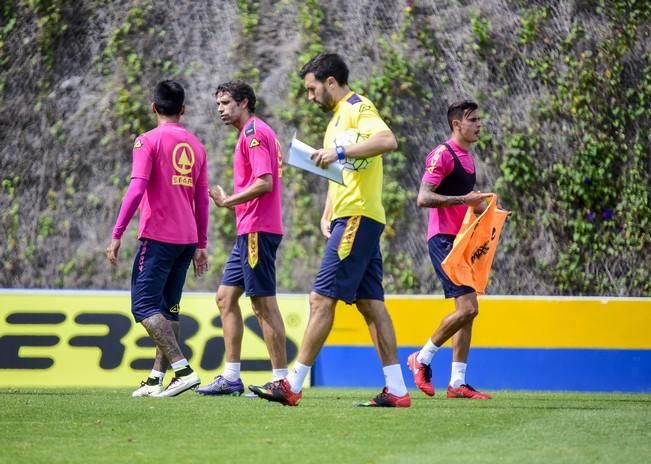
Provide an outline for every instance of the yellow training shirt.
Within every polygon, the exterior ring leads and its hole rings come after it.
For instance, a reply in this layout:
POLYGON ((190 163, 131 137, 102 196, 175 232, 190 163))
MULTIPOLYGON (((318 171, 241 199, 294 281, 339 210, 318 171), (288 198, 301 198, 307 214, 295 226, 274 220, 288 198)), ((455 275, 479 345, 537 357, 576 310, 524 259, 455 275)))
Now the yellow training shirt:
MULTIPOLYGON (((332 210, 332 219, 351 216, 366 216, 385 225, 386 221, 385 212, 382 203, 383 169, 382 160, 382 153, 365 159, 345 159, 344 164, 343 179, 345 186, 330 181, 328 195, 332 210)), ((379 114, 373 103, 368 99, 351 91, 337 103, 326 131, 323 144, 324 148, 333 148, 337 145, 345 146, 360 142, 369 138, 376 133, 390 130, 379 114)))

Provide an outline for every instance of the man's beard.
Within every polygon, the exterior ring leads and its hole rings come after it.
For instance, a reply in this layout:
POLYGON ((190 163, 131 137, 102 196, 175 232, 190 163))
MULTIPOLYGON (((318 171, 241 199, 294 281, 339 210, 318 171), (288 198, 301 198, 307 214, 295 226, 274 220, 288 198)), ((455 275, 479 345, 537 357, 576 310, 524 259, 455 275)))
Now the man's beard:
POLYGON ((323 94, 323 98, 324 102, 323 103, 317 102, 317 103, 322 111, 327 113, 328 112, 332 111, 335 105, 333 103, 333 99, 331 95, 326 91, 325 90, 323 94))

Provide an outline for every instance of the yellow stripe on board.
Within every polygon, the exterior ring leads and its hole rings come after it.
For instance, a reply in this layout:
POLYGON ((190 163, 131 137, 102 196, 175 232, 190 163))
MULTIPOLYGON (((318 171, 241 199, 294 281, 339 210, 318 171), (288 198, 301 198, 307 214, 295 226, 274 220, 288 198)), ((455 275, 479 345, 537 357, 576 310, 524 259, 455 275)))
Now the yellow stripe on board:
MULTIPOLYGON (((651 349, 651 298, 572 298, 496 297, 492 296, 479 298, 479 314, 473 326, 472 347, 553 348, 651 349)), ((454 300, 446 300, 441 297, 418 296, 414 297, 388 296, 386 303, 394 323, 399 346, 422 346, 444 317, 454 310, 454 300)), ((366 346, 371 345, 371 340, 364 320, 355 307, 340 303, 337 307, 333 330, 325 345, 345 345, 366 346)))

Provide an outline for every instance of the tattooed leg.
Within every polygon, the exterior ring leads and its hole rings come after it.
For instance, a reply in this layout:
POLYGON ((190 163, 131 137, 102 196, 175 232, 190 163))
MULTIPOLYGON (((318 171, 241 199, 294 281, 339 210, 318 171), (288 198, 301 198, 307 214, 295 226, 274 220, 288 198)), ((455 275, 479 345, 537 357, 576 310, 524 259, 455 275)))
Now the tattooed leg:
POLYGON ((174 331, 172 323, 166 319, 163 315, 159 313, 145 319, 141 322, 153 340, 157 348, 157 354, 159 350, 166 359, 169 364, 176 362, 184 358, 177 341, 177 336, 174 331))
MULTIPOLYGON (((153 366, 153 369, 164 373, 170 367, 170 363, 160 349, 157 346, 156 351, 156 355, 153 366)), ((180 321, 169 321, 175 334, 175 338, 178 344, 180 344, 180 340, 179 336, 180 332, 180 321)))

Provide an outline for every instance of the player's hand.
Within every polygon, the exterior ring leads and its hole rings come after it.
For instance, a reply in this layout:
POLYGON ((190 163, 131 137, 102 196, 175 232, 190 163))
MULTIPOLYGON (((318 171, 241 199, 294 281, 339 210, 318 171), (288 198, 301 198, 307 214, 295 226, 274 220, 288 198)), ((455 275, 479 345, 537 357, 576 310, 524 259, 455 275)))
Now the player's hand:
POLYGON ((321 168, 325 168, 337 159, 337 155, 335 149, 326 149, 322 148, 314 151, 310 156, 311 160, 315 162, 315 164, 321 168))
POLYGON ((476 207, 486 199, 491 197, 494 194, 490 193, 482 193, 478 191, 472 191, 462 197, 464 204, 472 207, 476 207))
POLYGON ((473 212, 474 210, 475 215, 480 216, 486 210, 488 205, 487 204, 486 202, 482 202, 477 205, 473 207, 473 212))
POLYGON ((113 238, 106 249, 106 254, 108 261, 109 259, 110 264, 115 266, 117 263, 118 252, 121 245, 121 240, 113 238))
POLYGON ((331 236, 331 221, 324 218, 321 218, 320 223, 320 228, 322 233, 325 237, 329 239, 331 236))
POLYGON ((218 185, 215 191, 209 188, 208 192, 210 197, 213 201, 218 207, 225 207, 225 203, 227 196, 222 187, 218 185))
POLYGON ((195 276, 200 276, 204 274, 208 269, 208 254, 206 248, 197 248, 194 255, 193 260, 193 264, 195 276))

